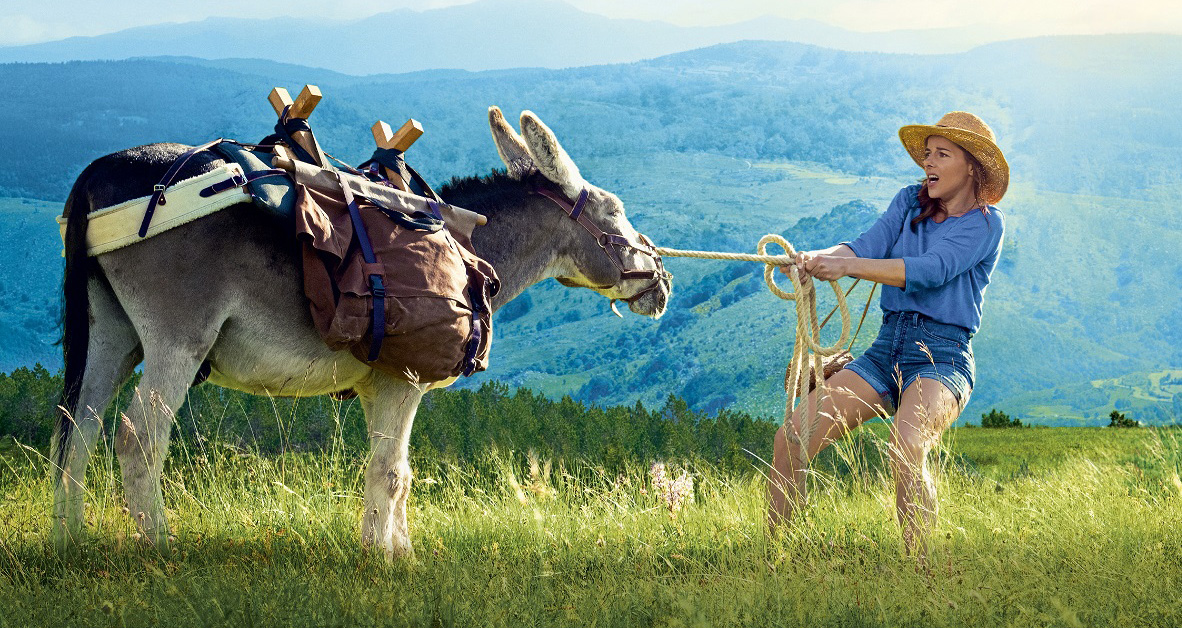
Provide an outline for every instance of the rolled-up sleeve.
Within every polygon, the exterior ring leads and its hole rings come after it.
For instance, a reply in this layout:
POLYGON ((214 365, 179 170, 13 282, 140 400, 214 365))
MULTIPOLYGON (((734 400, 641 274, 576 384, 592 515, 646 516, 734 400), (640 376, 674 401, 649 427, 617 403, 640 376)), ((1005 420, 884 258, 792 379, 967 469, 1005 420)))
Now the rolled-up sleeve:
POLYGON ((886 259, 900 234, 909 211, 916 196, 918 186, 908 186, 899 191, 891 202, 886 211, 869 229, 852 241, 842 243, 851 249, 857 257, 867 259, 886 259))
POLYGON ((1004 226, 1000 212, 991 212, 988 216, 978 211, 971 215, 961 217, 948 233, 920 256, 904 256, 905 272, 905 293, 931 289, 943 285, 976 265, 1000 249, 1004 226))

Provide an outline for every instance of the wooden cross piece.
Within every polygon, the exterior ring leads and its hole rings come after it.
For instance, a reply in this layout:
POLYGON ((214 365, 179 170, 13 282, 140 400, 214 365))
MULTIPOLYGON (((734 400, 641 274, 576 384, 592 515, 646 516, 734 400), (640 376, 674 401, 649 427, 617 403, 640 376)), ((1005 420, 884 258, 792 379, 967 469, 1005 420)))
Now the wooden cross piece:
MULTIPOLYGON (((282 87, 276 87, 270 92, 268 99, 277 116, 282 114, 285 108, 290 106, 288 117, 292 119, 307 119, 323 97, 317 85, 305 85, 295 100, 293 101, 288 91, 282 87)), ((329 166, 328 159, 310 132, 298 131, 292 134, 292 138, 313 157, 319 167, 324 168, 329 166)))
MULTIPOLYGON (((376 122, 371 129, 377 148, 392 149, 404 152, 423 134, 424 130, 420 123, 414 119, 410 119, 396 132, 392 131, 390 125, 383 121, 376 122)), ((399 173, 383 166, 383 170, 388 180, 396 187, 404 192, 408 191, 408 184, 399 173)))
MULTIPOLYGON (((419 122, 410 118, 397 132, 392 132, 390 125, 380 120, 374 124, 371 130, 376 144, 379 148, 392 149, 404 152, 424 133, 423 128, 419 122)), ((486 225, 487 217, 462 208, 444 204, 445 219, 448 223, 450 229, 453 224, 459 225, 460 230, 470 234, 472 227, 486 225)), ((407 183, 398 172, 393 171, 383 166, 383 171, 390 182, 396 187, 405 192, 409 192, 407 183)))

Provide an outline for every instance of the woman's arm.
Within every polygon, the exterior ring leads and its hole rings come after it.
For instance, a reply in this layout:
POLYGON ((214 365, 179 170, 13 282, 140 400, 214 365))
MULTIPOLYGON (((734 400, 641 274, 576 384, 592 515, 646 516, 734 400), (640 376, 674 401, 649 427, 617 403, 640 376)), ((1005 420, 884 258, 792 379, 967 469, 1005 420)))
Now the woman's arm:
POLYGON ((906 268, 903 259, 868 259, 856 257, 851 249, 843 244, 827 249, 799 253, 797 257, 797 265, 811 276, 820 280, 829 281, 849 276, 897 287, 904 287, 906 283, 906 268))
MULTIPOLYGON (((859 258, 847 245, 842 244, 824 249, 797 253, 797 266, 813 277, 826 281, 838 279, 845 276, 850 276, 897 287, 904 287, 906 283, 905 265, 902 259, 869 259, 859 258)), ((789 267, 783 265, 781 272, 787 273, 789 267)))

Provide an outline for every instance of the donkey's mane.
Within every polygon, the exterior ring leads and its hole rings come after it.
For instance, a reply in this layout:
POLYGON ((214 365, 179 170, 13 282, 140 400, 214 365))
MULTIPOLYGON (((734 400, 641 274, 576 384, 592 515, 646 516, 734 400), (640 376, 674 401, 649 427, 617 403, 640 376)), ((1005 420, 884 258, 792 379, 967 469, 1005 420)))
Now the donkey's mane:
POLYGON ((484 176, 454 177, 440 188, 439 195, 448 202, 487 216, 509 209, 521 207, 533 188, 537 187, 532 180, 533 174, 523 181, 510 176, 505 169, 496 169, 484 176))

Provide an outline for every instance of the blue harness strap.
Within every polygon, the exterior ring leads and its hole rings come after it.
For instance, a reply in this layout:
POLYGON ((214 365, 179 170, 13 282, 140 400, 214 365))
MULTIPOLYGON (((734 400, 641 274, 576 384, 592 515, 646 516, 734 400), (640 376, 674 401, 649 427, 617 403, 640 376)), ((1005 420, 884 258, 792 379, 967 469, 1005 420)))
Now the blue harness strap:
POLYGON ((377 148, 368 160, 357 167, 370 174, 374 178, 381 180, 386 178, 376 166, 381 166, 397 174, 406 182, 409 191, 416 195, 439 201, 439 198, 434 191, 425 181, 403 158, 403 152, 392 148, 377 148))
MULTIPOLYGON (((368 278, 372 295, 372 335, 368 359, 371 362, 378 359, 385 334, 385 291, 382 273, 369 272, 368 278)), ((337 172, 337 176, 341 186, 361 252, 368 271, 377 270, 378 266, 369 236, 361 217, 357 201, 341 173, 337 172)))
POLYGON ((402 157, 403 152, 396 149, 378 147, 368 160, 361 164, 358 168, 376 175, 381 180, 387 179, 377 166, 381 166, 397 174, 405 181, 409 181, 410 177, 405 162, 402 157))
POLYGON ((225 180, 213 184, 199 191, 199 197, 210 197, 230 189, 247 185, 249 183, 261 178, 279 176, 287 176, 287 172, 280 169, 261 170, 260 171, 250 172, 243 176, 236 174, 225 180))
POLYGON ((489 312, 487 305, 487 291, 496 289, 486 279, 479 284, 471 280, 468 287, 468 295, 472 305, 471 328, 471 334, 465 348, 464 358, 460 365, 461 373, 466 377, 472 375, 476 370, 479 351, 483 343, 484 327, 481 315, 489 312))
POLYGON ((190 158, 199 153, 224 141, 224 139, 220 138, 213 141, 188 149, 176 158, 160 181, 153 188, 153 192, 149 201, 138 235, 142 238, 146 237, 156 207, 167 203, 165 192, 168 186, 172 184, 190 158))
POLYGON ((427 204, 432 216, 439 220, 443 220, 440 208, 440 204, 436 201, 432 199, 427 199, 427 204))
POLYGON ((409 164, 405 164, 405 168, 410 175, 410 179, 408 185, 412 191, 419 195, 440 203, 444 202, 419 173, 412 167, 409 164))
POLYGON ((291 149, 297 159, 310 164, 319 165, 314 157, 293 138, 293 133, 301 131, 311 133, 311 128, 305 118, 288 118, 291 105, 287 105, 282 112, 274 128, 274 133, 261 140, 257 145, 272 145, 280 142, 291 149))

